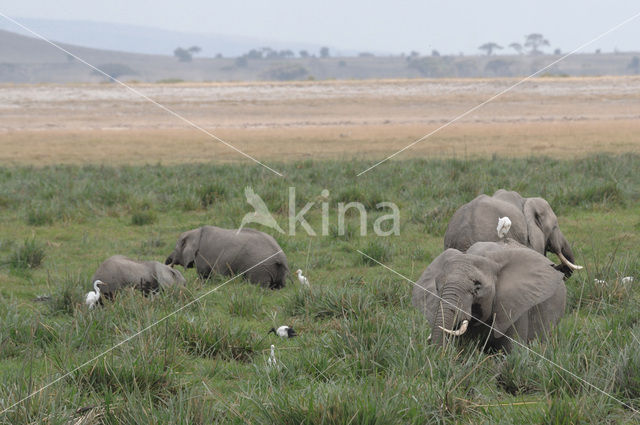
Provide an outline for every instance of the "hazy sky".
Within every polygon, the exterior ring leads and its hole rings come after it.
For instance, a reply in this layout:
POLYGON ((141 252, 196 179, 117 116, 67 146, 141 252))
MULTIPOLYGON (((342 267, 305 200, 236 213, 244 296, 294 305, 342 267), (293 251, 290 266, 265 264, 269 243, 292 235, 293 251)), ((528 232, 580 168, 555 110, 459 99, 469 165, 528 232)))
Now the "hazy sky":
MULTIPOLYGON (((480 0, 449 1, 417 0, 380 1, 376 0, 328 0, 311 2, 303 0, 241 0, 237 1, 187 0, 113 0, 96 2, 83 0, 27 0, 1 4, 0 12, 16 17, 90 20, 133 24, 185 31, 263 37, 270 40, 299 41, 324 44, 338 48, 396 53, 417 50, 425 54, 436 48, 442 53, 478 53, 477 47, 484 42, 493 41, 505 46, 514 41, 522 42, 524 34, 540 32, 552 43, 549 51, 559 47, 564 53, 586 42, 620 22, 640 12, 640 2, 633 0, 594 1, 590 0, 538 0, 534 1, 480 0)), ((591 52, 600 47, 603 51, 622 50, 640 50, 640 17, 586 49, 591 52)))

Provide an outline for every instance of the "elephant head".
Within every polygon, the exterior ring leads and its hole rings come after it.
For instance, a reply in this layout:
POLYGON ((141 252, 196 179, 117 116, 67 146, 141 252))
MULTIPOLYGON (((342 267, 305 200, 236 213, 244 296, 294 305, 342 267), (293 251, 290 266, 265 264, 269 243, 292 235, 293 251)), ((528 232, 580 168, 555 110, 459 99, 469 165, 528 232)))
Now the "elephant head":
POLYGON ((519 331, 526 334, 518 336, 526 340, 538 336, 530 333, 538 325, 530 325, 521 329, 514 325, 522 318, 527 322, 531 316, 528 312, 536 307, 538 314, 541 310, 545 316, 540 319, 546 326, 557 321, 563 313, 566 293, 562 274, 553 268, 553 263, 542 255, 530 249, 491 242, 474 244, 466 253, 453 249, 447 250, 432 262, 414 288, 413 303, 424 310, 432 326, 432 341, 437 344, 443 344, 444 333, 456 336, 464 334, 468 328, 481 324, 493 324, 492 340, 499 339, 506 335, 517 335, 519 331))
POLYGON ((572 271, 582 269, 582 267, 575 265, 575 257, 567 240, 564 236, 559 227, 557 217, 549 204, 545 199, 536 197, 524 199, 523 211, 528 230, 529 246, 536 251, 541 253, 552 252, 556 254, 564 266, 559 269, 569 276, 572 271))
POLYGON ((198 251, 201 233, 201 228, 185 232, 181 234, 172 253, 167 258, 164 264, 172 267, 175 265, 180 265, 186 268, 190 268, 194 267, 195 261, 198 251))

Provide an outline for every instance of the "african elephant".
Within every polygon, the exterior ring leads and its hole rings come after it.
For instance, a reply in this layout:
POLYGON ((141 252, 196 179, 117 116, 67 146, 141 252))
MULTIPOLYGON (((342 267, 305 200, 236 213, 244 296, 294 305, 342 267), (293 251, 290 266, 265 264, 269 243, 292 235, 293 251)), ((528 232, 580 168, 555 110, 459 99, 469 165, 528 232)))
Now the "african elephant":
POLYGON ((562 273, 554 268, 551 261, 539 253, 512 240, 497 242, 479 242, 471 246, 466 253, 450 248, 435 258, 420 277, 413 289, 412 304, 425 314, 432 327, 432 341, 437 344, 443 344, 443 333, 459 336, 470 330, 466 335, 479 336, 490 347, 507 351, 511 348, 511 338, 524 342, 537 338, 544 339, 551 326, 556 324, 565 312, 566 290, 562 273), (493 325, 493 331, 483 324, 493 325))
POLYGON ((509 217, 512 224, 507 236, 532 249, 543 255, 550 251, 556 254, 564 266, 560 269, 569 277, 573 270, 577 270, 583 267, 575 265, 574 255, 568 242, 558 226, 558 219, 548 202, 542 198, 523 198, 518 192, 499 189, 493 196, 481 195, 459 208, 454 214, 450 221, 445 234, 444 243, 445 249, 452 248, 465 251, 477 241, 498 241, 499 237, 496 231, 496 225, 500 217, 509 217))
POLYGON ((103 282, 100 286, 100 292, 107 298, 112 298, 117 291, 125 287, 133 287, 147 294, 175 284, 185 285, 185 280, 181 273, 156 261, 136 261, 121 255, 116 255, 109 258, 102 263, 94 274, 91 280, 93 282, 99 280, 103 282))
POLYGON ((214 272, 226 275, 244 274, 251 282, 264 285, 272 289, 278 289, 284 287, 286 278, 289 272, 286 256, 274 238, 267 234, 251 228, 243 228, 239 231, 210 226, 203 227, 188 231, 181 234, 172 253, 167 257, 165 264, 172 266, 180 265, 186 268, 195 267, 200 277, 207 278, 214 272))

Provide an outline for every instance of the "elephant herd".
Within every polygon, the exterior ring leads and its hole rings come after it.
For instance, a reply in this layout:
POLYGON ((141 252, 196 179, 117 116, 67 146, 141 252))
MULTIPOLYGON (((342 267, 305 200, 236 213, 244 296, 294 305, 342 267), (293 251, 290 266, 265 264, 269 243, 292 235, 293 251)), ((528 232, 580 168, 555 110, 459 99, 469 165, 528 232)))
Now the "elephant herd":
MULTIPOLYGON (((413 305, 424 313, 432 328, 432 343, 443 344, 447 336, 479 336, 492 348, 509 350, 514 340, 525 342, 545 336, 564 314, 566 298, 565 280, 582 267, 576 265, 574 255, 559 227, 557 217, 547 201, 541 198, 525 198, 513 191, 499 190, 493 196, 481 195, 458 209, 451 218, 444 237, 444 251, 432 261, 414 285, 412 299, 413 305), (496 225, 501 217, 508 217, 508 232, 496 232, 496 225), (557 255, 561 263, 556 265, 545 256, 550 251, 557 255)), ((206 278, 213 274, 234 275, 241 274, 253 283, 274 289, 282 288, 289 273, 286 255, 272 236, 254 229, 229 230, 213 226, 204 226, 181 234, 173 250, 162 264, 156 261, 135 261, 122 256, 112 256, 100 265, 91 280, 99 283, 99 297, 111 299, 120 288, 131 286, 145 293, 154 292, 169 285, 186 283, 184 277, 173 267, 195 268, 200 277, 206 278)))

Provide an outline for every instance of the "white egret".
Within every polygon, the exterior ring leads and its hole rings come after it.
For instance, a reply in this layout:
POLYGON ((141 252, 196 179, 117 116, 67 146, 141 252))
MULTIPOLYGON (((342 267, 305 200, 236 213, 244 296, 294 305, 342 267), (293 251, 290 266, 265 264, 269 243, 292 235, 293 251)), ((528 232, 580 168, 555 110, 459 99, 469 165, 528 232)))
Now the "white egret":
POLYGON ((100 293, 100 289, 98 285, 102 284, 104 283, 100 280, 95 280, 93 286, 95 291, 91 291, 86 294, 85 301, 89 308, 89 309, 93 309, 99 301, 100 299, 101 294, 100 293))
POLYGON ((511 221, 507 216, 499 218, 497 228, 498 235, 500 239, 504 238, 508 232, 511 226, 511 221))
POLYGON ((310 286, 309 280, 306 277, 302 275, 302 272, 299 268, 296 272, 299 282, 303 285, 307 287, 311 287, 310 286))
POLYGON ((276 367, 277 365, 277 361, 275 355, 275 347, 272 343, 270 350, 270 355, 267 362, 269 367, 276 367))

